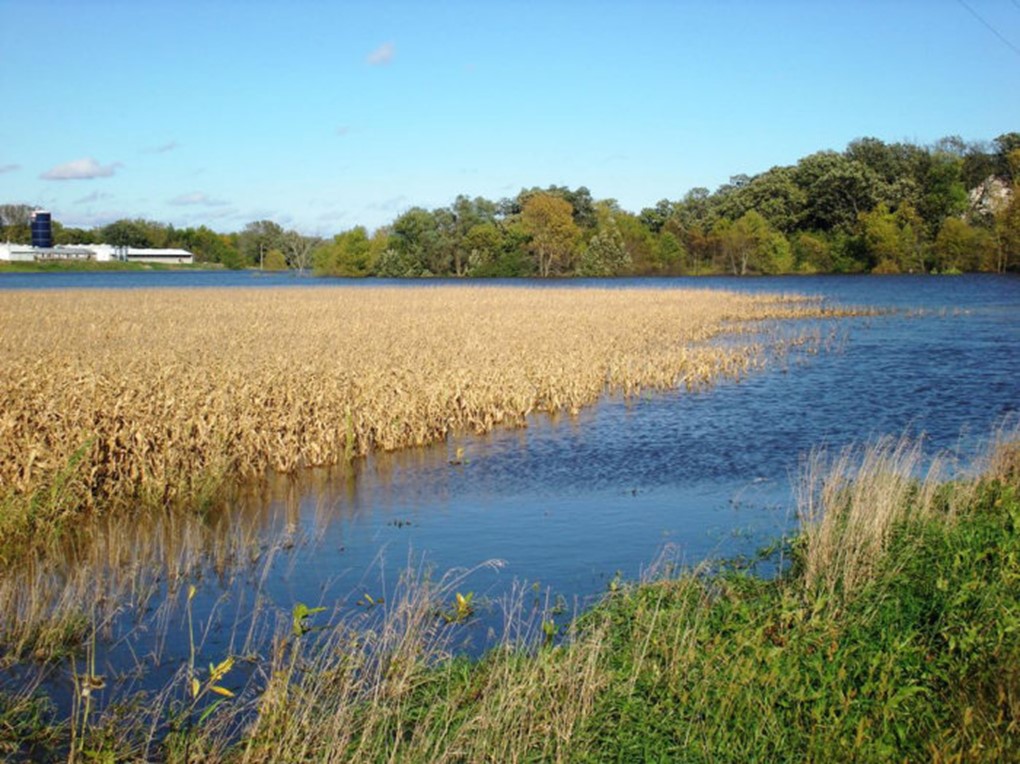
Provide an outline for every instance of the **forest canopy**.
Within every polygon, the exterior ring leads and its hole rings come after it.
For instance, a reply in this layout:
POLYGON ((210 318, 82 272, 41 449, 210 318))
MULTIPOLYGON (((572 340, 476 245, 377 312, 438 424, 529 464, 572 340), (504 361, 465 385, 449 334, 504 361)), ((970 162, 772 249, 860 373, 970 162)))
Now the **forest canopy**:
MULTIPOLYGON (((239 232, 221 234, 206 227, 184 228, 146 220, 121 220, 89 230, 54 225, 56 244, 106 243, 138 247, 181 247, 194 252, 197 261, 237 268, 247 267, 312 269, 319 275, 358 277, 530 277, 805 273, 1015 271, 1020 268, 1020 133, 1010 132, 988 142, 967 142, 954 135, 927 147, 866 137, 853 140, 842 152, 823 150, 753 176, 737 175, 714 191, 695 187, 676 200, 664 199, 635 213, 622 209, 615 199, 594 199, 586 187, 551 186, 522 189, 515 197, 496 200, 460 195, 449 205, 431 210, 414 206, 372 233, 360 225, 325 239, 287 230, 271 220, 252 221, 239 232)), ((0 240, 28 242, 29 204, 0 204, 0 240)))

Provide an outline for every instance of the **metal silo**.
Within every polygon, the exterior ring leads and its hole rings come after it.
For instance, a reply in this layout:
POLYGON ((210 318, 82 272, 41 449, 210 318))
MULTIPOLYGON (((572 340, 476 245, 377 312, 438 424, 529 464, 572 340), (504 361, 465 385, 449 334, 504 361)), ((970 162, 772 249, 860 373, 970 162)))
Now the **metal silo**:
POLYGON ((31 242, 33 247, 42 248, 53 248, 53 242, 51 213, 47 211, 38 210, 31 213, 31 242))

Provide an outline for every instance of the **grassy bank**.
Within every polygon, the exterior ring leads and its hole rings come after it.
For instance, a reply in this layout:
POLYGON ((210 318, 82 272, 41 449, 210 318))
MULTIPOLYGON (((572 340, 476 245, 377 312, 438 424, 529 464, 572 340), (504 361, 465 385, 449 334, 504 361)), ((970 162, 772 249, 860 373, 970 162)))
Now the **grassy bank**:
MULTIPOLYGON (((32 698, 5 696, 0 704, 0 750, 43 756, 72 752, 71 759, 264 762, 273 761, 1010 761, 1020 755, 1020 444, 998 444, 978 478, 943 481, 937 463, 919 480, 920 451, 908 442, 885 442, 863 452, 815 456, 801 481, 801 530, 779 549, 784 573, 770 581, 727 568, 701 569, 632 585, 613 586, 602 605, 579 618, 556 640, 556 617, 517 600, 504 646, 477 661, 449 657, 451 621, 470 617, 470 605, 458 613, 455 582, 412 580, 372 623, 339 622, 317 633, 318 613, 296 609, 249 680, 238 684, 232 656, 211 656, 183 667, 177 682, 159 695, 94 713, 80 703, 72 720, 56 726, 32 698)), ((89 672, 79 669, 78 684, 85 687, 89 672)))

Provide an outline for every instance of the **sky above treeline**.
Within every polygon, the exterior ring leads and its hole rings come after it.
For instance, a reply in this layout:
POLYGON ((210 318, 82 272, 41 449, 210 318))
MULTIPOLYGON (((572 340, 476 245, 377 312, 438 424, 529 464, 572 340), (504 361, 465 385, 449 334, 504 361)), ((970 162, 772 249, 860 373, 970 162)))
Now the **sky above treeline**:
POLYGON ((700 186, 713 190, 737 173, 753 174, 865 136, 927 145, 948 134, 983 141, 1020 128, 1020 0, 775 0, 602 2, 595 0, 396 2, 118 0, 2 0, 0 87, 6 114, 0 122, 0 203, 27 203, 49 208, 64 225, 91 227, 129 216, 232 232, 253 220, 270 219, 308 234, 331 235, 356 225, 381 226, 412 206, 445 207, 459 194, 499 199, 533 186, 587 186, 596 198, 613 198, 632 212, 700 186))

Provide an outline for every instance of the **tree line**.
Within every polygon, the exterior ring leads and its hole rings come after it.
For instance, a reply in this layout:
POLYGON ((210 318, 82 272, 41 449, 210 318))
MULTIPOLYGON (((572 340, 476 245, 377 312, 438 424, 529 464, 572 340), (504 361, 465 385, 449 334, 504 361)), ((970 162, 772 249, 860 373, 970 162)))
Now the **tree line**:
MULTIPOLYGON (((1020 269, 1020 135, 1013 131, 988 142, 966 142, 954 135, 927 146, 860 137, 841 151, 821 151, 754 176, 736 175, 713 192, 696 187, 677 200, 664 199, 636 214, 625 210, 613 199, 594 199, 587 188, 535 187, 497 201, 460 195, 448 206, 431 210, 415 206, 371 233, 361 225, 326 239, 306 236, 267 220, 253 221, 237 233, 221 234, 206 227, 180 228, 145 220, 122 220, 89 231, 54 225, 55 242, 71 244, 105 243, 139 247, 180 247, 192 251, 198 260, 233 268, 312 269, 319 275, 399 277, 557 277, 576 276, 900 272, 1008 271, 1020 269)), ((28 241, 28 206, 22 205, 0 205, 0 239, 28 241)))

